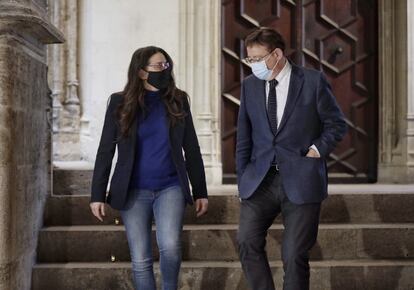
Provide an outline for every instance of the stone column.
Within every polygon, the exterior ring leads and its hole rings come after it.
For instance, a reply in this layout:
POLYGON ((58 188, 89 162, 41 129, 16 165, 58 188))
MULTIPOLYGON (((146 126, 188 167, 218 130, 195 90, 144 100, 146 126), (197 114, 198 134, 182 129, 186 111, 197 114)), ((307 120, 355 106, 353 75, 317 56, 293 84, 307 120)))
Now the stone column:
POLYGON ((181 0, 180 5, 180 48, 178 68, 178 82, 180 87, 186 91, 190 96, 192 112, 201 148, 207 176, 207 182, 211 185, 222 185, 221 143, 220 132, 220 23, 220 0, 207 1, 201 0, 181 0))
POLYGON ((50 1, 50 22, 64 32, 66 40, 65 45, 54 45, 50 46, 48 63, 51 68, 49 75, 53 97, 54 111, 53 127, 54 127, 53 145, 54 160, 80 160, 80 103, 78 95, 78 35, 78 11, 77 0, 60 0, 58 1, 50 1))
POLYGON ((413 4, 410 0, 380 0, 379 5, 379 85, 380 98, 379 151, 378 182, 410 183, 414 181, 414 94, 412 80, 414 71, 413 60, 414 47, 413 42, 414 31, 413 18, 408 16, 414 11, 413 4))
POLYGON ((414 181, 414 82, 412 81, 414 78, 414 20, 413 16, 414 10, 414 4, 412 0, 407 0, 407 8, 406 12, 407 30, 407 72, 406 76, 407 84, 407 127, 406 131, 407 141, 407 166, 410 168, 408 173, 409 177, 407 181, 412 182, 414 181))
POLYGON ((50 190, 50 139, 49 115, 51 108, 50 92, 47 85, 46 49, 45 44, 63 41, 63 35, 47 21, 46 0, 40 0, 8 1, 4 0, 0 2, 0 290, 8 290, 13 289, 26 290, 30 289, 32 267, 34 262, 36 249, 38 232, 41 226, 44 205, 47 195, 50 190))
MULTIPOLYGON (((62 102, 64 99, 64 92, 62 91, 64 87, 63 81, 64 77, 62 62, 63 62, 63 45, 50 45, 47 50, 47 57, 49 68, 48 73, 49 79, 49 83, 52 95, 53 101, 53 132, 57 132, 61 126, 60 121, 62 109, 62 102)), ((60 15, 61 11, 61 1, 52 1, 49 5, 49 13, 50 21, 53 25, 57 27, 61 27, 61 19, 60 15)))

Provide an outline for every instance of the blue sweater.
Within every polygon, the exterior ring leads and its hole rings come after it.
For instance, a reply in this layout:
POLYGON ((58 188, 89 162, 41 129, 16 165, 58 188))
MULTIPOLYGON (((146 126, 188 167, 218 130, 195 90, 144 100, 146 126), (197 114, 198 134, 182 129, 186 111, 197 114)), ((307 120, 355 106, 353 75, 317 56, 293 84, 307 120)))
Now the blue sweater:
POLYGON ((169 142, 169 127, 166 109, 159 92, 146 91, 144 98, 147 112, 145 116, 138 115, 137 137, 134 167, 132 174, 130 187, 138 189, 157 190, 161 190, 174 185, 179 185, 179 181, 176 168, 171 155, 171 150, 169 142))

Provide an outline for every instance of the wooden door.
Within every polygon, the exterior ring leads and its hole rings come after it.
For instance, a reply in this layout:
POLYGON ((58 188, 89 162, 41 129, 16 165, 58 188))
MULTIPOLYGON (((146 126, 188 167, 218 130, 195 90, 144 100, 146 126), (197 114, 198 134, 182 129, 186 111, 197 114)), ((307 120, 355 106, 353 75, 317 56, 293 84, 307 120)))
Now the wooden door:
POLYGON ((222 0, 222 90, 221 112, 222 124, 222 155, 224 183, 235 183, 235 151, 241 80, 251 73, 250 68, 241 61, 246 55, 243 40, 250 32, 259 27, 273 27, 281 33, 286 41, 287 47, 286 54, 296 64, 321 70, 325 73, 332 86, 334 94, 346 117, 349 128, 349 132, 328 159, 329 177, 333 182, 376 182, 377 172, 378 123, 377 22, 377 2, 372 0, 222 0))

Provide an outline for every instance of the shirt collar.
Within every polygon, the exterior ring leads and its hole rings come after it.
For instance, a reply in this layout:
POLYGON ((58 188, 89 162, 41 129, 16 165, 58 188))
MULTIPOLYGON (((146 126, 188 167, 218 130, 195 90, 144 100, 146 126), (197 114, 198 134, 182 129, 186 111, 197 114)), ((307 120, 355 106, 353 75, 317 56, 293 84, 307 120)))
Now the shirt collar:
POLYGON ((283 68, 275 78, 278 82, 279 83, 291 72, 292 66, 288 60, 286 58, 286 62, 283 68))

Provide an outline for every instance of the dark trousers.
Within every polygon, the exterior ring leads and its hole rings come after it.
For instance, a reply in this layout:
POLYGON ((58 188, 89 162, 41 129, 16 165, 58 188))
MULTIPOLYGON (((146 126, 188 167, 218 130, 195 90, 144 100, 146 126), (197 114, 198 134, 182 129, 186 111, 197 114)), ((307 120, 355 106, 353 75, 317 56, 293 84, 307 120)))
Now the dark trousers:
POLYGON ((289 201, 281 185, 281 177, 275 169, 270 169, 266 176, 258 188, 250 198, 241 201, 240 218, 239 224, 238 239, 240 261, 250 289, 255 290, 274 290, 275 288, 265 249, 267 232, 276 217, 281 213, 282 215, 284 228, 282 248, 282 258, 285 275, 284 274, 283 290, 308 290, 310 273, 309 268, 309 251, 316 242, 319 222, 320 203, 298 205, 289 201))

